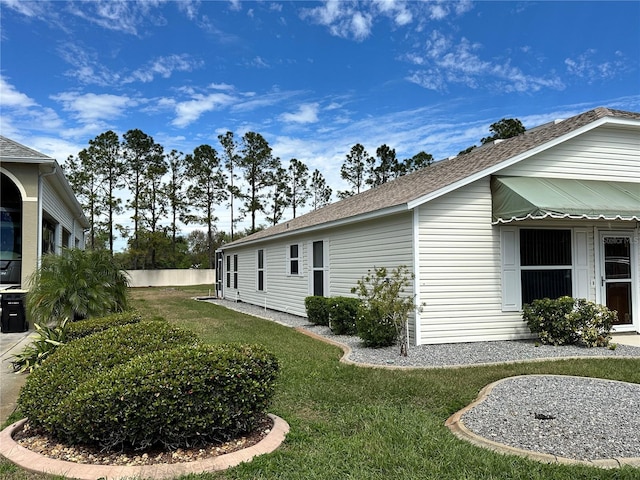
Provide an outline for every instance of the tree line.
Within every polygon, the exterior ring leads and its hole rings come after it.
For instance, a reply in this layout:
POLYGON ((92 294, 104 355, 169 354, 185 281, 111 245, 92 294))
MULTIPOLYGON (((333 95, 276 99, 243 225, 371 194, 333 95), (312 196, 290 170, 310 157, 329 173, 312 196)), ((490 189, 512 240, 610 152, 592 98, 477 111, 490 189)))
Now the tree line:
MULTIPOLYGON (((127 250, 116 255, 123 267, 131 269, 182 268, 193 266, 214 267, 214 252, 222 243, 232 241, 266 227, 258 223, 258 215, 262 213, 270 226, 283 221, 288 208, 295 219, 305 206, 315 210, 332 202, 333 191, 318 168, 311 171, 305 163, 293 157, 286 165, 273 152, 266 139, 257 132, 248 132, 239 138, 231 131, 218 135, 219 150, 205 143, 187 154, 173 149, 169 151, 140 129, 132 129, 122 135, 122 139, 111 129, 88 141, 88 146, 74 156, 69 157, 64 168, 68 179, 89 220, 87 247, 93 249, 107 249, 113 254, 117 234, 127 241, 127 250), (229 209, 230 217, 228 231, 221 229, 215 211, 221 207, 229 209), (180 230, 181 224, 202 226, 204 230, 194 230, 185 237, 180 230), (115 219, 123 213, 129 213, 132 226, 119 225, 115 219), (236 225, 247 217, 251 226, 239 232, 236 225)), ((371 156, 359 142, 353 146, 341 166, 340 175, 349 188, 336 192, 337 198, 343 199, 430 165, 433 161, 432 155, 422 151, 410 158, 399 160, 394 149, 383 143, 371 156)))

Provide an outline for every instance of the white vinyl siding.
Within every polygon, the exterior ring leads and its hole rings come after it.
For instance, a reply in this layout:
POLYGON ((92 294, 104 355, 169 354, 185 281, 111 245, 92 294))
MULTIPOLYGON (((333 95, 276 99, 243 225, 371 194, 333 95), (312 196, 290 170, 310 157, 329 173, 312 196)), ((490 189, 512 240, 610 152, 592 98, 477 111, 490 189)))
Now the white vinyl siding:
POLYGON ((329 284, 324 296, 356 296, 351 293, 351 288, 356 286, 356 282, 371 269, 384 266, 391 268, 406 264, 412 270, 412 217, 410 211, 406 213, 350 225, 333 229, 325 229, 319 234, 305 234, 286 239, 261 242, 259 246, 230 248, 225 250, 225 255, 238 254, 240 283, 237 291, 232 288, 225 290, 225 299, 234 300, 237 296, 241 301, 301 316, 307 316, 303 301, 309 294, 309 250, 314 241, 323 241, 326 253, 327 271, 329 284), (256 267, 256 248, 264 249, 265 267, 265 285, 268 285, 268 295, 255 289, 256 267), (299 275, 288 275, 288 249, 291 244, 299 244, 299 275))
POLYGON ((412 214, 408 212, 333 230, 330 238, 330 254, 331 296, 353 296, 350 288, 355 287, 358 280, 375 267, 385 267, 392 269, 404 264, 413 272, 412 227, 412 214))
POLYGON ((640 137, 636 130, 607 127, 601 127, 567 141, 546 151, 525 160, 513 166, 500 171, 499 175, 553 178, 569 178, 585 180, 640 182, 640 137))
POLYGON ((63 245, 63 240, 62 235, 63 229, 67 230, 73 237, 73 247, 78 239, 80 248, 84 247, 82 240, 84 237, 81 226, 76 221, 72 212, 48 182, 45 176, 42 182, 42 205, 44 217, 48 217, 50 222, 55 225, 55 249, 56 253, 60 253, 62 247, 67 245, 63 245))
POLYGON ((518 311, 502 312, 500 245, 500 230, 491 225, 491 195, 488 176, 420 207, 419 253, 420 257, 420 300, 425 304, 421 313, 420 343, 444 343, 525 338, 531 336, 518 311))

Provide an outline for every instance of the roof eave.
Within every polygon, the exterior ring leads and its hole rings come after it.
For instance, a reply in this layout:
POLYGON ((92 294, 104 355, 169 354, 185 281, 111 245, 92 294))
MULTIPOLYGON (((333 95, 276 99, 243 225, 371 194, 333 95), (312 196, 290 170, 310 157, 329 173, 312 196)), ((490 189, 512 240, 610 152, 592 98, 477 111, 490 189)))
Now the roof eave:
POLYGON ((330 228, 334 228, 376 219, 382 217, 398 213, 409 211, 408 204, 404 203, 398 205, 354 216, 315 225, 311 226, 283 232, 253 240, 234 242, 221 247, 216 251, 223 251, 227 248, 235 248, 248 246, 298 235, 308 234, 313 232, 330 228))

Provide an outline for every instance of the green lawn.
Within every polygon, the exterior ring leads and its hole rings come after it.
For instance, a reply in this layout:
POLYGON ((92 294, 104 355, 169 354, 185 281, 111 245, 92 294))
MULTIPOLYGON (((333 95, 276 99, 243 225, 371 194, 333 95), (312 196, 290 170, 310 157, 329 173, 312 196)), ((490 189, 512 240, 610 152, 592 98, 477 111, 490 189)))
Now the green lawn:
MULTIPOLYGON (((592 376, 640 383, 640 360, 624 359, 587 359, 448 369, 398 371, 364 368, 340 363, 341 350, 274 323, 237 313, 212 304, 190 300, 189 296, 207 294, 205 287, 184 289, 140 289, 133 292, 135 306, 147 315, 163 317, 176 324, 197 332, 205 342, 237 342, 262 343, 278 356, 282 367, 280 384, 271 411, 285 419, 292 428, 285 442, 277 451, 225 472, 184 477, 196 479, 361 479, 365 480, 384 479, 639 479, 639 469, 604 470, 579 466, 547 465, 514 456, 501 455, 473 446, 454 437, 443 424, 449 416, 472 401, 483 386, 506 376, 540 373, 592 376)), ((0 461, 1 478, 20 480, 43 479, 47 477, 28 475, 0 461)))

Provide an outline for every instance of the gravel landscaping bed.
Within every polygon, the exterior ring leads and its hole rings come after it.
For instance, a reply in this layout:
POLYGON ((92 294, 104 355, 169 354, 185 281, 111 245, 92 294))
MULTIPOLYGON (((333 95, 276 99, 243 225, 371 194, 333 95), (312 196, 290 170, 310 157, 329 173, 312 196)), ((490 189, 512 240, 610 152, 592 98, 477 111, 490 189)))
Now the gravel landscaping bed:
POLYGON ((640 418, 637 413, 640 400, 640 385, 599 379, 544 375, 530 375, 505 379, 493 387, 487 398, 462 416, 463 424, 471 431, 487 439, 518 448, 569 458, 590 461, 617 458, 629 458, 640 457, 640 418))
POLYGON ((556 347, 548 345, 536 345, 535 340, 499 341, 409 346, 408 357, 401 357, 397 346, 375 349, 363 347, 360 339, 355 336, 334 335, 328 327, 311 325, 306 318, 288 314, 245 303, 216 299, 210 301, 234 310, 271 320, 292 327, 299 327, 350 347, 352 351, 347 360, 359 363, 386 366, 415 367, 440 367, 463 366, 491 363, 498 363, 573 357, 640 357, 640 347, 619 345, 613 350, 606 348, 589 348, 578 346, 568 346, 556 347))

